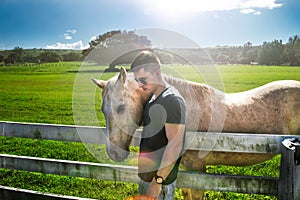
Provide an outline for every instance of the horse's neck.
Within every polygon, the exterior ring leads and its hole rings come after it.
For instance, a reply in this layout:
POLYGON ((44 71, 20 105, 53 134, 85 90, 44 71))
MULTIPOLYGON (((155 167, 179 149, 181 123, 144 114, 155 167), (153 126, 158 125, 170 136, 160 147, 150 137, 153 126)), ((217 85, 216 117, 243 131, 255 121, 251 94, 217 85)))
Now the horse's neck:
MULTIPOLYGON (((175 87, 185 100, 189 100, 186 102, 191 104, 195 103, 195 101, 201 104, 203 102, 211 101, 211 98, 215 100, 215 96, 222 96, 223 93, 214 88, 213 88, 208 85, 198 83, 180 79, 169 76, 164 76, 165 81, 172 86, 175 87)), ((151 95, 146 93, 141 90, 139 90, 140 94, 139 95, 141 98, 143 104, 146 103, 149 99, 151 95)))
POLYGON ((169 76, 165 76, 165 78, 166 82, 175 87, 179 92, 185 99, 195 95, 199 101, 200 100, 203 98, 210 98, 212 94, 213 95, 219 92, 215 89, 207 85, 189 81, 171 77, 169 76))

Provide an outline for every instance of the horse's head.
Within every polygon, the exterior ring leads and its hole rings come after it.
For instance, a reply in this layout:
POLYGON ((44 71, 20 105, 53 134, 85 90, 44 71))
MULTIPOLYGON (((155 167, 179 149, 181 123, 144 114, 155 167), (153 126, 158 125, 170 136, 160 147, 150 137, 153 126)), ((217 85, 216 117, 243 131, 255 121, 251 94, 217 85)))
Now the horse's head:
POLYGON ((145 95, 142 90, 138 86, 137 82, 133 78, 132 74, 127 74, 126 70, 122 67, 119 75, 112 78, 107 81, 101 80, 97 80, 93 79, 94 83, 99 86, 103 90, 102 97, 102 110, 104 114, 106 122, 106 135, 109 140, 107 143, 106 148, 107 152, 111 159, 117 161, 121 161, 128 157, 129 151, 129 146, 131 142, 133 135, 135 131, 140 125, 142 120, 143 106, 145 95))

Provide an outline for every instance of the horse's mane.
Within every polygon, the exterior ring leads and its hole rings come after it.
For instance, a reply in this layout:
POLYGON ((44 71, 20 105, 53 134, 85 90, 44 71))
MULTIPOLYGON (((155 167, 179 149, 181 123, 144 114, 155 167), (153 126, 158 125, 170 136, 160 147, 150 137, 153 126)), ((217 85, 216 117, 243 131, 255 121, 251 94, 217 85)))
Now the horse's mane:
POLYGON ((186 89, 188 87, 194 86, 198 85, 198 83, 185 80, 180 78, 176 78, 169 75, 163 75, 164 80, 171 85, 176 86, 177 89, 179 90, 186 89))
MULTIPOLYGON (((191 94, 191 93, 202 96, 202 97, 205 96, 207 97, 215 93, 221 93, 221 91, 219 91, 216 89, 206 84, 199 83, 186 80, 180 78, 172 77, 173 76, 163 74, 163 77, 166 82, 173 86, 180 92, 182 96, 186 96, 191 94)), ((128 78, 134 80, 134 76, 133 73, 128 73, 128 78)))
POLYGON ((201 97, 202 95, 206 95, 210 96, 212 94, 218 92, 216 93, 222 92, 208 85, 200 83, 190 81, 178 78, 173 77, 168 75, 164 75, 164 78, 166 82, 173 86, 184 96, 185 96, 185 92, 187 94, 191 92, 199 94, 201 93, 201 97))

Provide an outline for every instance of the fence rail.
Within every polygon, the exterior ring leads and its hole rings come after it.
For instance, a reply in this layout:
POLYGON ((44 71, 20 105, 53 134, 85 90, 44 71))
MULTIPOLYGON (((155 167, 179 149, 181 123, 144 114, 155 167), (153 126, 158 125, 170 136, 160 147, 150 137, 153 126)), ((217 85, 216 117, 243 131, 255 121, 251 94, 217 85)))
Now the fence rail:
MULTIPOLYGON (((262 153, 279 154, 280 152, 281 141, 288 137, 296 137, 294 136, 281 135, 259 134, 226 133, 204 132, 187 132, 185 147, 190 150, 216 151, 244 153, 262 153)), ((79 142, 101 144, 105 144, 106 139, 105 132, 105 127, 72 126, 68 125, 39 124, 31 123, 4 122, 0 122, 0 136, 11 136, 15 137, 51 140, 74 142, 79 142)), ((131 145, 135 146, 139 145, 140 137, 135 137, 131 145)), ((139 135, 140 130, 137 130, 136 135, 139 135)))
MULTIPOLYGON (((249 176, 227 175, 221 175, 195 172, 183 171, 179 171, 177 186, 183 188, 189 188, 205 190, 227 191, 243 193, 252 193, 278 196, 281 199, 300 199, 300 166, 295 161, 295 153, 284 147, 280 144, 284 139, 292 137, 300 140, 300 136, 248 134, 226 133, 200 133, 188 132, 185 146, 189 149, 200 150, 252 153, 259 153, 282 154, 280 178, 249 176)), ((125 182, 137 182, 137 168, 133 166, 111 165, 103 164, 51 159, 32 157, 0 154, 0 168, 6 168, 11 169, 79 177, 94 178, 101 180, 111 180, 125 182)), ((75 142, 82 142, 104 144, 106 139, 104 128, 96 127, 75 126, 8 122, 0 122, 0 136, 6 136, 52 140, 75 142)), ((137 146, 140 140, 137 136, 132 144, 137 146)), ((0 187, 0 198, 3 193, 4 189, 0 187)))
POLYGON ((35 199, 42 200, 64 200, 62 199, 69 200, 91 200, 93 199, 75 197, 71 196, 59 195, 45 193, 34 191, 21 189, 17 188, 13 188, 4 186, 0 186, 0 199, 3 200, 37 200, 35 199))

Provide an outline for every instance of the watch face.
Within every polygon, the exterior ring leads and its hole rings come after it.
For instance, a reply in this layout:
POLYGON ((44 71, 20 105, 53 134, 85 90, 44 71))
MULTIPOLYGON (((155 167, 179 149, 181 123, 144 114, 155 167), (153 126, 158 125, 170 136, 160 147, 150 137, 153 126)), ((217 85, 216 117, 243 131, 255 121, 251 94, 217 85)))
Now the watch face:
POLYGON ((161 177, 157 177, 156 181, 158 184, 162 184, 163 183, 163 179, 161 177))

